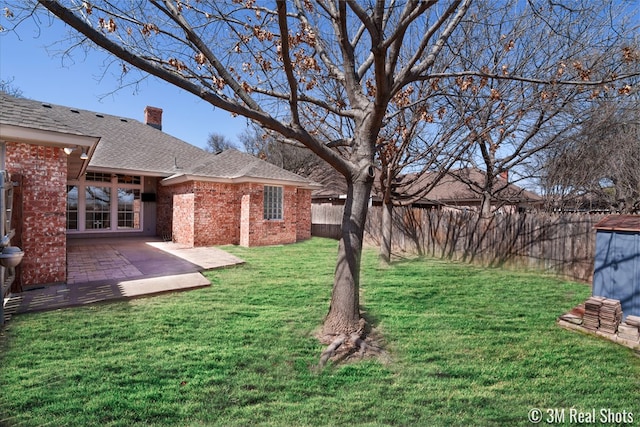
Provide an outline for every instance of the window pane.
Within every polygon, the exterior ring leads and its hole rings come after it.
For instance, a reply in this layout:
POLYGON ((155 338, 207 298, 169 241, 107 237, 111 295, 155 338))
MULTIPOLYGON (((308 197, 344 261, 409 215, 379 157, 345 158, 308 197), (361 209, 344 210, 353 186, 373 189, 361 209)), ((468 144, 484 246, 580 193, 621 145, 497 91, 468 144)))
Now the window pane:
POLYGON ((276 213, 276 218, 278 219, 282 219, 283 217, 283 188, 281 187, 276 187, 277 191, 276 213))
POLYGON ((139 185, 141 182, 141 177, 139 176, 127 175, 119 174, 117 175, 118 183, 121 184, 132 184, 139 185))
POLYGON ((118 188, 118 229, 140 229, 140 209, 141 205, 140 196, 140 190, 134 189, 126 189, 118 188))
POLYGON ((68 185, 67 188, 67 208, 66 217, 67 223, 66 228, 69 230, 78 230, 78 186, 68 185))
POLYGON ((111 180, 111 174, 94 172, 87 172, 85 177, 86 181, 101 182, 110 182, 111 180))
POLYGON ((263 209, 264 219, 271 220, 281 220, 283 216, 283 187, 265 186, 264 189, 264 202, 263 209))
POLYGON ((110 229, 110 188, 104 187, 87 186, 85 190, 85 195, 86 199, 85 206, 85 229, 89 230, 94 229, 110 229))

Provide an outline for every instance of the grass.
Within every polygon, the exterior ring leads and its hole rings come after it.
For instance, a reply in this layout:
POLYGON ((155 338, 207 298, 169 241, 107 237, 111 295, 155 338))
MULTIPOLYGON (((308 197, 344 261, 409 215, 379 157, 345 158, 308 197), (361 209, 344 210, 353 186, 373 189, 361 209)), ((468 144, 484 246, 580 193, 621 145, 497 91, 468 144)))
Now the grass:
POLYGON ((554 324, 556 317, 589 297, 589 287, 543 275, 482 268, 436 260, 406 260, 389 267, 379 267, 374 250, 364 252, 361 301, 375 325, 384 334, 391 361, 368 360, 314 371, 322 348, 313 336, 328 308, 337 242, 316 238, 301 244, 263 248, 225 248, 248 261, 246 266, 207 273, 213 286, 200 290, 131 301, 13 317, 0 338, 0 426, 150 426, 263 425, 267 426, 344 425, 374 426, 387 425, 528 425, 527 415, 530 408, 566 408, 584 411, 603 408, 634 413, 634 421, 640 420, 640 359, 627 349, 601 339, 563 330, 554 324))

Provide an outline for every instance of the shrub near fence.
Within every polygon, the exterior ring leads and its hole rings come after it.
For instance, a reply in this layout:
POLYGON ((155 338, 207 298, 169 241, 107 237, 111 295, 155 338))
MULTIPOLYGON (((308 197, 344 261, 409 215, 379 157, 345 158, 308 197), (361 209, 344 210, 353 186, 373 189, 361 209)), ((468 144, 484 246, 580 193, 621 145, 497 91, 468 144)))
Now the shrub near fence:
MULTIPOLYGON (((392 247, 394 253, 405 252, 476 263, 489 266, 512 266, 543 270, 590 283, 593 274, 595 245, 595 231, 593 227, 605 215, 528 213, 524 214, 500 214, 488 219, 481 219, 477 213, 454 210, 432 210, 412 208, 394 208, 392 247)), ((320 236, 338 238, 342 207, 337 206, 316 207, 317 216, 312 216, 312 223, 326 234, 313 234, 320 236), (330 219, 335 223, 317 223, 321 217, 324 222, 330 219)), ((367 240, 376 245, 380 244, 382 211, 378 206, 369 210, 365 232, 367 240)))

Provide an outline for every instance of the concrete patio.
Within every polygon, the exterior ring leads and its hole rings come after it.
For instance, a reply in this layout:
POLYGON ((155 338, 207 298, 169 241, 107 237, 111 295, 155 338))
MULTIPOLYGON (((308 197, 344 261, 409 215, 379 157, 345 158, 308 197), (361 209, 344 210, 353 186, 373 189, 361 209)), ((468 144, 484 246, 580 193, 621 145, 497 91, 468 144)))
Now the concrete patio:
POLYGON ((244 261, 222 250, 212 247, 191 248, 153 238, 139 238, 69 239, 67 243, 67 283, 23 289, 23 292, 11 294, 5 305, 5 317, 21 313, 50 310, 99 302, 126 299, 162 293, 187 290, 210 286, 210 282, 200 272, 242 264, 244 261))

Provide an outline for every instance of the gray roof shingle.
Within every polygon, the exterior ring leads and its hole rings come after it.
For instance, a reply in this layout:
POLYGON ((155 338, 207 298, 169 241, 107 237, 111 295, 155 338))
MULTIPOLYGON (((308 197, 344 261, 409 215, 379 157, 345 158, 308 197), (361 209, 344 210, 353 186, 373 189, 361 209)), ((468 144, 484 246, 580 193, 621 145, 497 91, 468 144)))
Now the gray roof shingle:
POLYGON ((234 149, 230 149, 214 156, 207 156, 191 169, 191 174, 201 176, 212 176, 229 179, 244 177, 260 179, 292 181, 298 181, 303 180, 309 184, 311 181, 296 174, 269 163, 249 154, 234 149))
MULTIPOLYGON (((450 171, 436 184, 434 188, 422 197, 417 203, 458 204, 468 202, 479 202, 481 198, 481 193, 479 189, 484 181, 484 172, 478 169, 469 168, 450 171)), ((317 168, 310 178, 325 185, 322 188, 313 192, 312 197, 316 199, 334 199, 346 194, 347 187, 345 178, 334 170, 324 168, 317 168)), ((506 181, 500 177, 496 177, 495 189, 500 199, 514 203, 534 203, 539 202, 543 199, 538 195, 506 181)), ((406 196, 410 198, 431 184, 437 173, 426 173, 414 181, 415 175, 405 175, 400 177, 404 180, 395 190, 401 197, 406 196)), ((379 181, 376 177, 372 191, 372 195, 377 202, 382 199, 379 181)))
POLYGON ((50 104, 40 102, 21 98, 17 98, 10 96, 5 93, 0 91, 0 124, 11 125, 28 128, 62 133, 76 135, 88 135, 76 127, 59 118, 50 104))
POLYGON ((89 168, 99 168, 131 171, 168 177, 183 174, 199 177, 231 179, 243 177, 261 179, 283 180, 308 185, 312 181, 245 153, 234 150, 229 150, 216 155, 205 151, 137 120, 15 97, 0 92, 0 123, 14 126, 79 135, 101 137, 89 164, 89 168))

